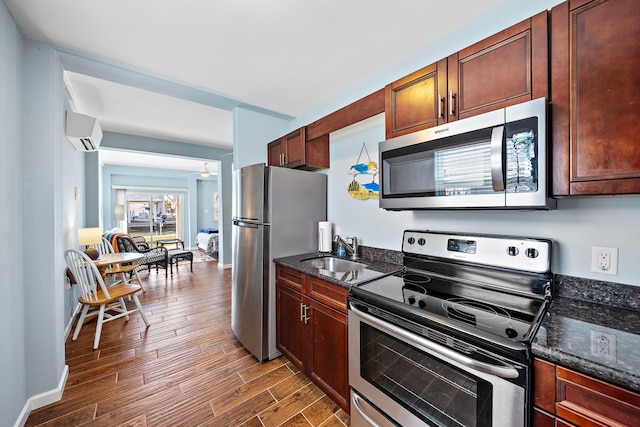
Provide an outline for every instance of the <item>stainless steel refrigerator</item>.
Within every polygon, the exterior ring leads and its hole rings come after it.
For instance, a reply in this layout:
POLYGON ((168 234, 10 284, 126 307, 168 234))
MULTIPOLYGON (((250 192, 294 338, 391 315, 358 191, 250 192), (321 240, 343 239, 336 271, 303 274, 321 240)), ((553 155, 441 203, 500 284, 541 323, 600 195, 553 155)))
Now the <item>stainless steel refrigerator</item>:
POLYGON ((269 360, 281 355, 276 346, 275 305, 275 266, 271 260, 278 257, 317 251, 317 238, 318 222, 326 219, 327 178, 324 174, 277 167, 267 167, 263 163, 240 168, 234 174, 233 212, 232 301, 231 313, 232 317, 231 325, 236 338, 259 360, 269 360))

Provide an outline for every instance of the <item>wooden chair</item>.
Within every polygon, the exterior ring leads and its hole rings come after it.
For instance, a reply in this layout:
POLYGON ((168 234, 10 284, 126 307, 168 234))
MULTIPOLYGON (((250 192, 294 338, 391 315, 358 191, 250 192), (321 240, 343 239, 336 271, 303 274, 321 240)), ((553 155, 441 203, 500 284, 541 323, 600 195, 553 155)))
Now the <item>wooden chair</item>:
POLYGON ((92 260, 86 254, 73 249, 65 251, 65 261, 75 280, 79 293, 78 300, 83 306, 72 340, 76 340, 86 318, 97 316, 97 323, 93 348, 98 349, 103 323, 123 317, 129 321, 129 314, 139 311, 145 324, 149 328, 149 323, 136 293, 141 290, 141 286, 126 282, 119 283, 107 288, 101 275, 92 260), (123 299, 128 296, 132 296, 136 308, 128 309, 123 299))
MULTIPOLYGON (((138 272, 137 264, 132 263, 130 264, 122 265, 122 264, 110 266, 105 272, 106 275, 110 275, 114 277, 120 276, 123 282, 128 282, 127 275, 130 277, 134 274, 143 292, 146 292, 138 272)), ((102 237, 102 241, 99 243, 91 245, 90 246, 96 249, 101 255, 115 252, 113 247, 109 241, 104 237, 102 237)))
POLYGON ((92 244, 88 246, 91 247, 97 250, 100 255, 111 253, 115 252, 112 245, 111 244, 105 237, 102 237, 100 243, 92 244))

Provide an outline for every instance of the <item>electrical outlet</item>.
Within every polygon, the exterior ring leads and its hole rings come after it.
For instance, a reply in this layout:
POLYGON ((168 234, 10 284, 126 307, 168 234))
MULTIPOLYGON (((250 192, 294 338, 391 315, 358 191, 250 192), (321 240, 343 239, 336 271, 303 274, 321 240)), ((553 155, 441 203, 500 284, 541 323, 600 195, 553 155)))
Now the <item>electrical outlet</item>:
POLYGON ((617 275, 618 259, 618 248, 592 247, 591 262, 591 271, 604 274, 617 275))
POLYGON ((592 355, 608 360, 616 361, 616 335, 591 329, 591 351, 592 355))

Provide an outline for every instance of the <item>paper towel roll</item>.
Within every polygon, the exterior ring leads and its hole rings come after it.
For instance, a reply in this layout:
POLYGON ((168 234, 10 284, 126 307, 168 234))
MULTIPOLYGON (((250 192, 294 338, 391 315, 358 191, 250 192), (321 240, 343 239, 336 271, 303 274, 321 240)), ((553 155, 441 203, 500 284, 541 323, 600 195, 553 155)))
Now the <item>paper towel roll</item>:
POLYGON ((328 253, 332 251, 332 222, 322 221, 318 223, 318 252, 326 252, 328 253))

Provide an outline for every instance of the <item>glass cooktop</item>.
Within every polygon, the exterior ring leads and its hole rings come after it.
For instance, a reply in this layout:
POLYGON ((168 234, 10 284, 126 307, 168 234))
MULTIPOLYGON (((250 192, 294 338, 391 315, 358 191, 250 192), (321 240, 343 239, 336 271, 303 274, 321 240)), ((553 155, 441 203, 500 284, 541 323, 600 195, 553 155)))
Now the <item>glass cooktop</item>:
POLYGON ((438 318, 445 318, 455 323, 464 325, 466 329, 472 328, 516 341, 530 342, 533 323, 545 302, 544 300, 497 291, 473 285, 449 281, 423 274, 407 272, 402 275, 390 276, 370 282, 352 289, 352 294, 356 296, 369 293, 395 302, 394 306, 398 307, 397 303, 434 315, 438 318))

